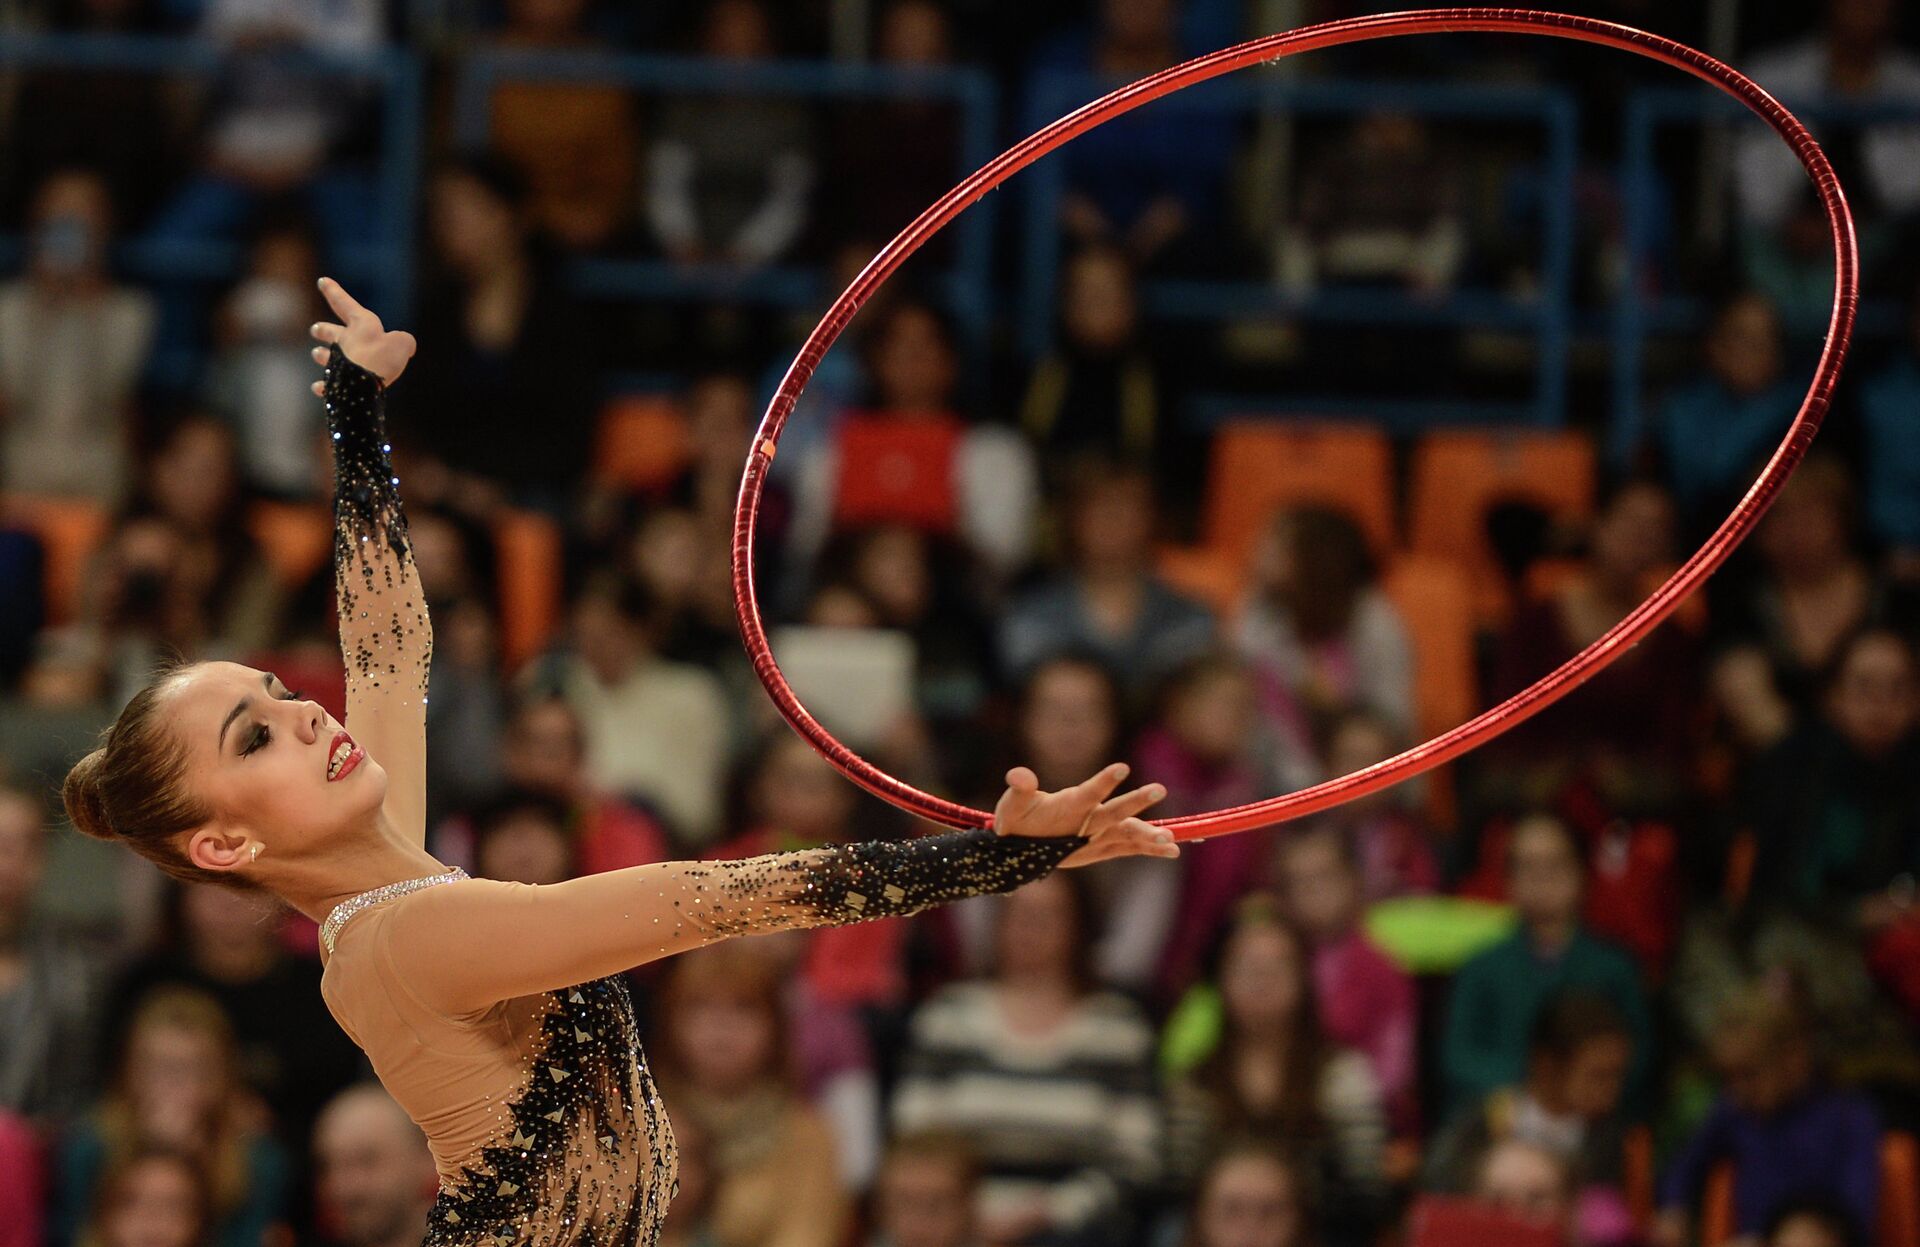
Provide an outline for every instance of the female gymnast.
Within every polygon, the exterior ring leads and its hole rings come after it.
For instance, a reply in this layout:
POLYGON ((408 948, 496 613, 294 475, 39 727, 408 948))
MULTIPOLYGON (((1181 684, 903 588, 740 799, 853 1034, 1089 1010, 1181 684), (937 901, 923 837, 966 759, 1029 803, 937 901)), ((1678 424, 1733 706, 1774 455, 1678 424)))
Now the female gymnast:
POLYGON ((363 1048, 384 1085, 426 1133, 442 1182, 426 1226, 426 1244, 480 1247, 652 1247, 677 1182, 673 1135, 640 1047, 622 970, 729 936, 906 914, 972 894, 1009 891, 1050 871, 1128 855, 1177 856, 1172 836, 1136 817, 1165 794, 1154 784, 1114 797, 1127 768, 1112 765, 1080 785, 1047 794, 1025 767, 1009 772, 992 829, 815 849, 720 863, 675 862, 629 868, 542 886, 472 878, 425 849, 424 714, 432 631, 412 558, 385 431, 384 388, 399 377, 416 347, 409 333, 389 331, 330 278, 320 288, 340 321, 312 327, 336 469, 335 568, 350 731, 270 673, 219 661, 170 668, 139 692, 64 783, 64 804, 80 831, 125 842, 177 879, 265 889, 321 923, 322 993, 336 1021, 363 1048))

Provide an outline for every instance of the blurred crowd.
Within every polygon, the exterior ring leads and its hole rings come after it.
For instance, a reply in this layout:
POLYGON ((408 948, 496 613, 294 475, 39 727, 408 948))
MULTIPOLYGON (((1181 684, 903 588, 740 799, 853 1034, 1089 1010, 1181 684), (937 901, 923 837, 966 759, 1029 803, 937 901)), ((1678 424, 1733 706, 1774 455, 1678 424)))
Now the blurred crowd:
MULTIPOLYGON (((551 0, 418 7, 363 0, 0 0, 0 31, 201 36, 229 53, 213 83, 69 65, 0 80, 0 287, 0 1247, 412 1247, 437 1184, 424 1141, 324 1010, 313 924, 260 897, 176 882, 63 826, 51 786, 165 655, 235 659, 275 671, 343 716, 328 519, 332 468, 305 330, 327 314, 313 283, 365 250, 379 199, 368 98, 273 61, 273 50, 419 46, 435 97, 411 316, 421 353, 388 399, 395 458, 438 643, 430 672, 429 851, 476 874, 537 884, 676 858, 734 856, 924 831, 854 789, 780 723, 740 650, 728 563, 735 489, 764 404, 811 321, 716 293, 638 306, 590 301, 569 282, 579 257, 663 259, 690 273, 812 265, 834 289, 957 177, 958 119, 948 102, 806 103, 753 94, 647 99, 592 81, 502 83, 481 150, 448 134, 448 74, 476 47, 640 51, 725 62, 823 60, 852 44, 893 67, 981 66, 1011 102, 1050 69, 1130 79, 1262 28, 1276 6, 1209 0, 879 0, 847 37, 848 5, 709 0, 642 6, 551 0), (126 248, 239 244, 242 271, 220 283, 128 277, 126 248)), ((1706 592, 1568 700, 1448 768, 1307 820, 1188 846, 1181 862, 1115 861, 913 918, 739 940, 630 974, 683 1158, 672 1247, 1359 1247, 1376 1243, 1920 1245, 1920 280, 1920 127, 1873 111, 1920 100, 1920 62, 1891 0, 1831 0, 1820 13, 1742 12, 1733 60, 1780 94, 1856 105, 1861 119, 1821 133, 1858 211, 1869 297, 1915 311, 1859 350, 1812 456, 1706 592)), ((1068 149, 1053 345, 1024 356, 1000 322, 979 342, 943 295, 944 246, 889 286, 821 365, 781 443, 759 519, 757 581, 778 656, 804 701, 865 757, 927 791, 990 807, 1011 764, 1057 788, 1121 758, 1180 815, 1256 801, 1371 765, 1541 678, 1620 622, 1734 506, 1795 412, 1831 299, 1825 223, 1795 161, 1773 140, 1675 144, 1650 269, 1620 273, 1613 126, 1641 67, 1585 50, 1427 39, 1329 54, 1318 73, 1565 84, 1582 104, 1580 298, 1596 309, 1623 280, 1708 296, 1712 315, 1658 348, 1645 426, 1614 456, 1593 425, 1469 438, 1488 489, 1430 467, 1441 438, 1356 424, 1383 481, 1278 488, 1225 549, 1216 520, 1239 502, 1228 433, 1190 418, 1196 393, 1320 384, 1478 400, 1514 343, 1459 330, 1152 317, 1147 283, 1253 274, 1291 291, 1525 289, 1537 156, 1386 110, 1305 131, 1284 191, 1250 122, 1150 111, 1068 149), (1467 553, 1436 555, 1403 494, 1453 500, 1467 553), (1716 194, 1686 204, 1690 175, 1717 152, 1716 194)), ((1574 7, 1692 41, 1715 33, 1717 7, 1620 0, 1574 7)), ((1365 10, 1330 0, 1277 7, 1297 21, 1365 10)))

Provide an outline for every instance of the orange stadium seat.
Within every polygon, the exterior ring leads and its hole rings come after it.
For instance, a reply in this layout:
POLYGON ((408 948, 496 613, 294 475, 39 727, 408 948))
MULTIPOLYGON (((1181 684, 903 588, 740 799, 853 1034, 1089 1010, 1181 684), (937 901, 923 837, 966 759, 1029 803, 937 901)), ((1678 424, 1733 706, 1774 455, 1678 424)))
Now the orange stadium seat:
POLYGON ((1204 512, 1204 543, 1244 566, 1258 538, 1277 510, 1295 505, 1322 505, 1345 511, 1366 534, 1377 557, 1384 559, 1396 543, 1392 450, 1388 437, 1378 428, 1355 424, 1236 421, 1221 426, 1214 438, 1204 512))
MULTIPOLYGON (((1877 1247, 1920 1247, 1920 1142, 1906 1132, 1890 1131, 1882 1136, 1880 1152, 1880 1203, 1873 1241, 1877 1247)), ((1726 1161, 1712 1170, 1702 1200, 1698 1238, 1704 1247, 1713 1247, 1730 1241, 1735 1237, 1734 1167, 1726 1161)))
MULTIPOLYGON (((1438 734, 1468 719, 1477 709, 1472 598, 1467 578, 1458 565, 1443 559, 1409 555, 1397 559, 1384 577, 1384 590, 1406 623, 1414 653, 1416 731, 1423 737, 1438 734)), ((1437 827, 1451 827, 1456 811, 1451 769, 1443 767, 1427 776, 1426 814, 1437 827)))
POLYGON ((1231 617, 1237 608, 1245 586, 1245 568, 1213 547, 1167 545, 1160 548, 1157 555, 1156 570, 1161 579, 1174 589, 1205 604, 1223 618, 1231 617))
POLYGON ((1594 504, 1596 469, 1594 446, 1586 436, 1568 431, 1516 430, 1446 431, 1429 434, 1415 447, 1410 484, 1409 547, 1413 552, 1460 560, 1473 579, 1476 618, 1482 626, 1499 626, 1507 618, 1512 605, 1485 529, 1485 515, 1495 505, 1509 500, 1537 505, 1559 522, 1576 522, 1590 518, 1594 504))
POLYGON ((276 577, 285 585, 297 586, 303 583, 331 558, 334 530, 330 509, 324 505, 261 501, 250 506, 247 521, 251 534, 261 547, 276 577))
POLYGON ((1625 1137, 1623 1148, 1623 1192, 1629 1209, 1639 1229, 1644 1232, 1650 1227, 1657 1208, 1654 1148, 1651 1129, 1643 1124, 1632 1128, 1625 1137))
POLYGON ((688 425, 677 403, 668 397, 642 394, 615 397, 603 407, 598 420, 593 471, 597 481, 641 491, 656 490, 670 483, 691 458, 692 448, 688 425))
POLYGON ((78 610, 80 590, 87 564, 108 535, 111 521, 105 509, 91 500, 44 495, 10 494, 0 501, 0 513, 8 522, 35 533, 45 553, 45 592, 49 622, 58 624, 70 621, 78 610))
POLYGON ((508 509, 493 523, 493 534, 496 542, 501 616, 500 648, 504 664, 510 671, 533 655, 548 641, 558 624, 562 590, 562 542, 559 526, 551 519, 536 512, 508 509))

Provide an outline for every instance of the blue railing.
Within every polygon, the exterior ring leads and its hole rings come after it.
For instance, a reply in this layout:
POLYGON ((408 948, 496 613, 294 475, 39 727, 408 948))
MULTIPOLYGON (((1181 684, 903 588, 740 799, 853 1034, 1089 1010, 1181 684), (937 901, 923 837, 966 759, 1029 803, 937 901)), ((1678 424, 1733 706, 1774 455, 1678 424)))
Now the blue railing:
MULTIPOLYGON (((1744 106, 1722 94, 1675 88, 1650 88, 1631 93, 1626 104, 1620 179, 1624 211, 1624 274, 1611 311, 1612 384, 1614 405, 1607 453, 1616 463, 1627 460, 1645 429, 1645 342, 1653 334, 1696 333, 1704 327, 1709 309, 1701 297, 1684 294, 1647 294, 1639 280, 1649 261, 1660 194, 1655 148, 1661 127, 1738 122, 1758 128, 1765 124, 1744 106)), ((1831 100, 1781 100, 1819 137, 1820 128, 1891 122, 1920 123, 1920 104, 1857 104, 1831 100)), ((1906 318, 1897 301, 1871 300, 1861 303, 1856 322, 1856 337, 1894 336, 1901 332, 1906 318)))
MULTIPOLYGON (((421 67, 415 55, 397 49, 329 50, 291 48, 243 53, 247 58, 268 56, 294 73, 376 84, 383 100, 377 182, 378 236, 331 258, 343 277, 354 280, 399 317, 404 319, 412 298, 413 233, 422 157, 423 116, 421 67)), ((19 70, 58 68, 211 77, 220 73, 232 54, 217 44, 196 38, 54 34, 0 34, 0 68, 19 70)), ((236 243, 165 244, 129 239, 119 245, 113 259, 120 272, 147 283, 214 283, 239 277, 244 265, 244 250, 236 243)), ((0 264, 11 265, 19 261, 21 241, 17 235, 0 235, 0 264)))
MULTIPOLYGON (((455 96, 455 132, 462 145, 474 150, 487 145, 494 89, 504 81, 592 82, 647 93, 755 95, 807 99, 900 99, 952 101, 960 119, 959 165, 954 174, 955 183, 992 157, 996 93, 991 78, 981 69, 915 68, 807 62, 732 63, 651 55, 612 55, 580 51, 493 49, 474 52, 462 64, 455 96)), ((685 266, 667 261, 582 258, 572 265, 572 287, 581 294, 610 299, 647 300, 721 298, 784 307, 815 307, 837 292, 825 289, 825 272, 812 267, 778 265, 744 271, 722 265, 685 266)), ((934 287, 973 346, 984 345, 991 317, 992 225, 990 201, 983 201, 954 223, 953 263, 934 287)))
MULTIPOLYGON (((1291 79, 1247 76, 1210 82, 1206 93, 1158 100, 1151 107, 1239 112, 1264 110, 1308 114, 1355 114, 1385 109, 1427 116, 1536 122, 1545 129, 1546 145, 1538 293, 1525 299, 1485 290, 1463 290, 1432 302, 1383 291, 1330 287, 1302 297, 1260 282, 1152 281, 1143 286, 1146 313, 1166 319, 1211 320, 1253 314, 1334 322, 1433 325, 1531 331, 1537 348, 1532 400, 1517 410, 1499 412, 1485 404, 1399 402, 1363 404, 1391 423, 1443 422, 1503 415, 1553 426, 1564 421, 1574 242, 1573 187, 1577 149, 1577 106, 1569 93, 1556 88, 1291 79)), ((1055 328, 1054 303, 1063 243, 1058 221, 1066 180, 1066 164, 1056 153, 1028 170, 1019 340, 1027 353, 1037 356, 1049 346, 1055 328)), ((1086 73, 1054 73, 1040 77, 1030 101, 1029 122, 1035 130, 1118 85, 1086 73)), ((1260 402, 1262 410, 1320 412, 1356 406, 1355 398, 1302 397, 1260 402)))

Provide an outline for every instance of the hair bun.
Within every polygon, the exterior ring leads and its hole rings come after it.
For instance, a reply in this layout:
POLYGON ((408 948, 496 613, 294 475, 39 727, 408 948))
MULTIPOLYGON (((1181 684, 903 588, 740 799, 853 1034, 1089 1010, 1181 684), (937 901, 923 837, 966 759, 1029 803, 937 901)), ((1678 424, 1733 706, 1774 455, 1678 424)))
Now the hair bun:
POLYGON ((96 748, 76 762, 65 778, 62 789, 62 802, 75 828, 90 837, 107 841, 120 839, 112 827, 105 809, 98 775, 104 762, 104 748, 96 748))

